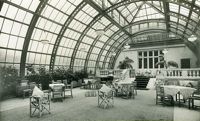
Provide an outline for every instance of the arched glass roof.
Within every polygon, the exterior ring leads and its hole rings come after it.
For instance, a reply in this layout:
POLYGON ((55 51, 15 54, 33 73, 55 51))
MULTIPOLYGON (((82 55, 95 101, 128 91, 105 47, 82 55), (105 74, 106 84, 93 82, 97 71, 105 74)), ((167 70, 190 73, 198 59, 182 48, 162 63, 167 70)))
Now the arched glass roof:
POLYGON ((1 0, 0 3, 0 55, 0 65, 13 65, 20 69, 21 74, 24 74, 26 64, 45 65, 51 71, 57 66, 65 66, 74 70, 86 69, 94 71, 96 67, 107 68, 112 68, 115 61, 122 49, 124 44, 128 42, 147 42, 140 39, 147 37, 147 33, 167 33, 182 39, 183 44, 191 34, 196 34, 199 38, 200 34, 200 0, 136 0, 1 0), (95 30, 99 28, 104 28, 105 34, 101 36, 97 36, 95 30), (40 41, 43 39, 47 39, 50 43, 44 44, 40 41), (115 52, 115 57, 111 54, 115 52))

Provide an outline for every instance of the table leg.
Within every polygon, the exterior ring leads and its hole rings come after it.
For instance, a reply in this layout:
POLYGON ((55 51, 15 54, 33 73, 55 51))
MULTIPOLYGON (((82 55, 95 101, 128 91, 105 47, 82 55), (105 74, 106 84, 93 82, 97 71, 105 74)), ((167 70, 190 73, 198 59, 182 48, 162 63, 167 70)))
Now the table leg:
POLYGON ((180 92, 178 92, 179 104, 179 108, 180 106, 180 92))
POLYGON ((194 108, 194 99, 192 99, 192 108, 194 108))
POLYGON ((188 102, 189 110, 191 107, 190 106, 191 100, 190 97, 188 102))

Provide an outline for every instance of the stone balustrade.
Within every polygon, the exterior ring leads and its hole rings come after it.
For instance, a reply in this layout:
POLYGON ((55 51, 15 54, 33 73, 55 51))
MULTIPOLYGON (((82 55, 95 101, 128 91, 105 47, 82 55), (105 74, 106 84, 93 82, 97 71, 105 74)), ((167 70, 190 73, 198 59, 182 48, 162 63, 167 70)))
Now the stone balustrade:
MULTIPOLYGON (((104 77, 113 76, 115 78, 121 78, 123 75, 122 76, 123 72, 124 69, 113 69, 115 70, 111 69, 101 69, 103 70, 98 70, 97 74, 95 75, 98 77, 104 77)), ((135 70, 131 69, 127 69, 129 70, 125 73, 130 77, 134 77, 135 75, 135 70)))
POLYGON ((159 70, 158 69, 156 78, 160 78, 163 79, 161 78, 171 79, 169 78, 178 79, 200 79, 200 68, 192 68, 188 69, 165 69, 159 70))

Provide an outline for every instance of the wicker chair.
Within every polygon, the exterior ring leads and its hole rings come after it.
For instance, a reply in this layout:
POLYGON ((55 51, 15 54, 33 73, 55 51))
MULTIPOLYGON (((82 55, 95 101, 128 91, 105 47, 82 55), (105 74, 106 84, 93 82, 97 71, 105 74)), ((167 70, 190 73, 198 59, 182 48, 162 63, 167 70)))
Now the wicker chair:
POLYGON ((63 86, 59 85, 54 85, 52 91, 52 100, 55 101, 56 99, 60 99, 62 102, 64 97, 63 94, 64 94, 63 91, 63 86))
POLYGON ((156 104, 172 105, 174 105, 173 96, 169 95, 165 95, 164 91, 164 87, 163 87, 159 85, 157 85, 156 88, 156 104))
POLYGON ((107 108, 115 106, 114 105, 114 93, 112 89, 104 85, 103 85, 101 89, 99 90, 98 91, 98 107, 105 108, 103 109, 107 108))
POLYGON ((45 95, 47 96, 40 97, 30 96, 30 117, 34 116, 37 111, 40 118, 41 116, 42 115, 44 111, 48 111, 46 112, 50 114, 50 95, 45 95))
POLYGON ((73 87, 73 83, 72 81, 69 85, 67 82, 67 80, 63 80, 63 82, 65 85, 64 94, 64 98, 66 98, 66 96, 69 96, 73 98, 73 92, 72 91, 73 87), (66 95, 66 92, 70 92, 70 94, 66 95))
POLYGON ((50 93, 46 93, 42 91, 36 86, 35 87, 33 90, 33 92, 32 96, 28 97, 30 98, 30 117, 34 116, 36 113, 37 112, 38 112, 38 116, 41 117, 41 116, 44 112, 45 111, 50 114, 50 93))
POLYGON ((195 105, 195 101, 199 101, 200 103, 200 80, 199 82, 198 80, 197 89, 193 94, 190 98, 189 96, 189 99, 188 104, 190 110, 192 107, 192 109, 196 108, 200 108, 200 105, 195 105))

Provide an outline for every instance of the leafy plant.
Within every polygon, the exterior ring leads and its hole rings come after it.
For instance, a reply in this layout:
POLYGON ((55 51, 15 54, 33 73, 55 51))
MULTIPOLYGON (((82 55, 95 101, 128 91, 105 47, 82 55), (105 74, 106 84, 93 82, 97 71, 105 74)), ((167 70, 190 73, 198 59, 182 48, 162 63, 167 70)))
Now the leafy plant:
POLYGON ((39 74, 39 81, 42 85, 42 89, 44 90, 49 89, 49 82, 50 84, 52 80, 51 77, 50 73, 47 71, 45 66, 44 65, 40 65, 42 66, 39 66, 38 70, 39 74))
POLYGON ((19 81, 18 70, 13 66, 2 66, 4 67, 0 67, 0 87, 1 85, 0 90, 1 88, 0 93, 2 94, 0 94, 2 97, 3 98, 7 96, 16 95, 16 86, 19 81))
POLYGON ((174 61, 168 61, 168 67, 170 67, 170 66, 178 68, 178 64, 174 61))
POLYGON ((170 61, 166 62, 165 60, 161 60, 160 62, 156 63, 156 66, 160 65, 164 65, 164 66, 166 69, 170 67, 174 67, 178 68, 178 64, 174 61, 170 61))
POLYGON ((31 65, 26 66, 28 73, 26 77, 30 82, 35 82, 36 84, 40 84, 42 85, 42 89, 46 90, 47 89, 49 88, 49 82, 50 84, 52 80, 51 75, 46 69, 47 68, 43 65, 40 65, 37 72, 36 72, 34 67, 32 63, 31 65))
POLYGON ((126 69, 131 68, 132 69, 133 68, 131 64, 131 63, 135 62, 133 60, 127 57, 126 56, 124 60, 119 62, 118 68, 121 69, 126 69))
POLYGON ((53 79, 56 80, 61 80, 66 79, 66 69, 62 66, 63 67, 58 67, 55 69, 54 70, 53 75, 53 79))
POLYGON ((82 80, 83 83, 84 78, 88 78, 88 75, 87 70, 86 72, 83 68, 82 70, 75 72, 75 78, 79 80, 79 79, 82 80))

